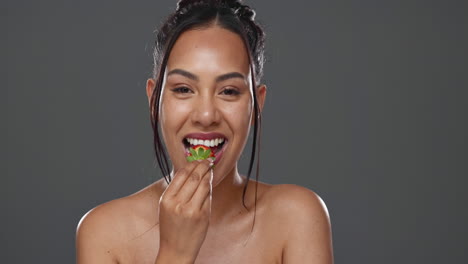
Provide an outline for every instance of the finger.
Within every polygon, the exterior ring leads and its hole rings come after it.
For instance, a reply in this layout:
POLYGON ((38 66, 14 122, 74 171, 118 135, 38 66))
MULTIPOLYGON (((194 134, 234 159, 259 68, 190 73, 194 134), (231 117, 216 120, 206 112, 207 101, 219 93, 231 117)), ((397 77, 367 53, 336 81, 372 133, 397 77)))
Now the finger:
POLYGON ((190 176, 193 170, 196 168, 197 164, 195 162, 191 162, 193 163, 189 163, 186 167, 179 169, 175 174, 174 172, 174 177, 165 191, 166 194, 172 196, 178 195, 177 194, 186 181, 190 176))
POLYGON ((207 210, 211 215, 212 194, 212 192, 209 192, 209 193, 204 200, 201 207, 201 211, 207 210))
POLYGON ((210 174, 206 176, 205 176, 192 197, 190 202, 197 208, 202 208, 205 201, 210 195, 212 191, 212 185, 213 171, 211 168, 208 173, 210 174))
POLYGON ((197 188, 204 176, 209 175, 208 170, 209 172, 209 162, 205 160, 204 160, 200 162, 195 162, 193 163, 198 163, 195 168, 185 182, 176 195, 178 200, 181 202, 187 202, 190 200, 197 188))

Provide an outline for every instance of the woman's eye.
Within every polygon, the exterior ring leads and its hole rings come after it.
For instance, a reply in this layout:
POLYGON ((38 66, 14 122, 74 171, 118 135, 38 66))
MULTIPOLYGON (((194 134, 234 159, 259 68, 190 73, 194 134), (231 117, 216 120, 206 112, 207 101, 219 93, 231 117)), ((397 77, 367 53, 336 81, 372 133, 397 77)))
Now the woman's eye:
POLYGON ((235 96, 240 94, 240 92, 235 89, 229 88, 224 89, 221 93, 221 94, 231 96, 235 96))
POLYGON ((192 91, 187 87, 181 86, 183 87, 177 87, 171 90, 174 92, 179 93, 189 93, 192 91))

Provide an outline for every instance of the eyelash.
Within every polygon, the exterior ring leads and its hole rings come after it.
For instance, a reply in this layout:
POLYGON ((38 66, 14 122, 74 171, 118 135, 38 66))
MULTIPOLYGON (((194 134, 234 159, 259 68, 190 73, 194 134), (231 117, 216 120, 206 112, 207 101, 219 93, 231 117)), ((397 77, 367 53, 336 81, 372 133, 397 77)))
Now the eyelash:
POLYGON ((187 93, 191 91, 188 87, 182 86, 181 87, 177 87, 171 90, 174 92, 179 93, 187 93))
MULTIPOLYGON (((232 96, 236 96, 240 94, 241 93, 237 90, 232 88, 227 88, 222 90, 224 91, 220 92, 223 93, 225 95, 232 96), (227 94, 226 91, 230 93, 231 94, 227 94)), ((179 87, 177 87, 171 90, 174 91, 172 92, 179 93, 183 94, 191 92, 190 88, 183 86, 179 87)))
POLYGON ((225 88, 227 89, 222 89, 224 90, 220 93, 224 93, 224 95, 236 96, 240 94, 241 93, 237 90, 232 88, 225 88), (224 92, 228 91, 232 93, 231 94, 227 94, 224 92))

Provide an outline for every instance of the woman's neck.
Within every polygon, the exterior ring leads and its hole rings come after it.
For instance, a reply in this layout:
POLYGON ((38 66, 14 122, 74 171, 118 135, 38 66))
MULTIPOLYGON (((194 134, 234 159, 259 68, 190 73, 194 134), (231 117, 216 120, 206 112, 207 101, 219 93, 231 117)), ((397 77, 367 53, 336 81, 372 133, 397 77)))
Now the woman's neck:
POLYGON ((236 215, 246 210, 245 209, 242 204, 242 194, 246 179, 239 174, 236 165, 223 179, 220 183, 213 187, 212 199, 212 203, 210 225, 215 225, 222 224, 224 219, 229 219, 231 215, 236 215))

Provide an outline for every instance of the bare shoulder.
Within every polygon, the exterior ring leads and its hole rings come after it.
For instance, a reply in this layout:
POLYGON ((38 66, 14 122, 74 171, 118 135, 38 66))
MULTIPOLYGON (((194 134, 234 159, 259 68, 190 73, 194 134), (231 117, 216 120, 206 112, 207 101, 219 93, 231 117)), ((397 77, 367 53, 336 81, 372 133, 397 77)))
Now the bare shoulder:
POLYGON ((296 216, 309 217, 324 217, 328 219, 329 217, 328 211, 326 205, 320 196, 316 193, 308 188, 292 184, 280 184, 276 185, 272 185, 268 186, 264 199, 267 201, 270 211, 282 214, 288 219, 298 217, 296 216))
POLYGON ((269 201, 269 211, 278 226, 281 226, 284 244, 283 249, 283 263, 309 263, 309 261, 315 263, 333 263, 332 243, 330 219, 326 205, 320 196, 310 189, 300 186, 292 184, 281 184, 272 186, 267 193, 265 198, 269 201))
POLYGON ((147 227, 151 225, 151 221, 155 216, 155 203, 153 199, 157 199, 157 195, 153 192, 155 186, 151 185, 132 195, 110 201, 102 204, 92 209, 83 216, 78 224, 76 232, 76 241, 77 263, 117 263, 116 249, 125 241, 131 239, 133 234, 138 234, 147 227))
POLYGON ((280 184, 278 185, 272 185, 267 195, 268 195, 274 209, 279 210, 283 213, 291 214, 294 216, 307 214, 311 217, 316 216, 329 218, 327 207, 321 197, 313 191, 307 188, 298 185, 290 184, 280 184))
POLYGON ((125 230, 121 230, 125 225, 126 219, 122 218, 122 212, 126 206, 125 205, 125 199, 118 199, 100 205, 92 209, 82 217, 78 224, 76 234, 76 251, 77 263, 117 263, 116 255, 114 254, 113 250, 123 238, 125 230))
MULTIPOLYGON (((258 184, 258 198, 268 209, 269 213, 277 213, 287 218, 284 219, 294 218, 298 216, 317 217, 322 217, 329 218, 327 207, 321 197, 313 191, 307 188, 293 184, 276 184, 278 185, 264 183, 259 181, 258 184)), ((256 184, 253 180, 252 184, 256 184)))

